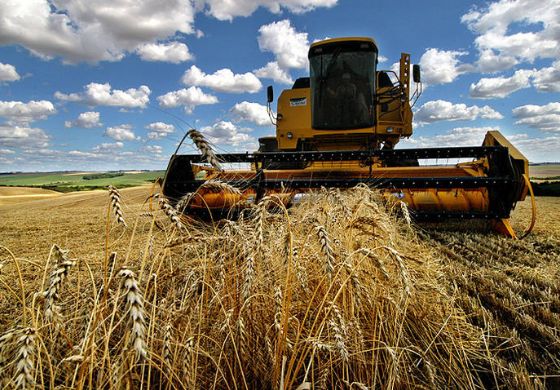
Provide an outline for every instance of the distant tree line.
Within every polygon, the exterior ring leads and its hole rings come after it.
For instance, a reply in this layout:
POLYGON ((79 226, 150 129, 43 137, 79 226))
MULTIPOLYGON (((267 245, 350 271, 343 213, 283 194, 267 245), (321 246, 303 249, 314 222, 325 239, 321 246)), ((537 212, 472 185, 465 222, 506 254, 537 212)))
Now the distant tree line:
POLYGON ((117 177, 125 175, 124 174, 124 172, 108 172, 106 173, 98 173, 85 175, 83 176, 83 180, 90 180, 101 179, 117 177))

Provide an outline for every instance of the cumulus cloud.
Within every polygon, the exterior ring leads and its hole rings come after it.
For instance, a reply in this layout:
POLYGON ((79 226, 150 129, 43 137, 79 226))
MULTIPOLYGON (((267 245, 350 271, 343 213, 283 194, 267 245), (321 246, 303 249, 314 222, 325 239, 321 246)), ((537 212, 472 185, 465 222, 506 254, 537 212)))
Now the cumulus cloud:
POLYGON ((0 124, 0 145, 7 147, 19 147, 36 148, 48 146, 49 137, 43 129, 34 128, 24 125, 20 125, 0 124))
POLYGON ((422 69, 422 74, 423 82, 430 84, 441 84, 453 82, 459 75, 471 70, 472 70, 472 66, 468 64, 462 64, 458 58, 469 53, 462 51, 447 51, 434 48, 430 48, 421 56, 419 63, 422 69))
POLYGON ((200 88, 192 86, 188 88, 169 92, 157 98, 160 105, 165 108, 172 108, 180 106, 183 106, 186 113, 188 114, 192 113, 196 106, 203 105, 214 104, 218 103, 218 98, 213 95, 204 93, 200 88))
POLYGON ((231 111, 235 116, 237 121, 244 121, 251 122, 257 125, 262 126, 267 126, 271 125, 271 121, 267 111, 267 107, 258 103, 244 101, 236 104, 232 107, 231 111))
POLYGON ((110 60, 120 60, 127 52, 132 51, 142 44, 164 39, 173 35, 177 32, 189 34, 194 32, 193 27, 195 11, 191 0, 176 0, 172 1, 146 0, 135 2, 133 7, 128 0, 28 0, 24 1, 14 0, 0 1, 0 13, 4 21, 0 26, 0 44, 18 44, 24 46, 34 54, 44 58, 60 57, 69 62, 110 60))
POLYGON ((219 70, 212 74, 206 74, 193 64, 184 74, 181 81, 188 86, 201 86, 208 87, 216 91, 231 93, 254 93, 259 91, 263 87, 260 81, 253 73, 249 72, 242 74, 235 74, 229 69, 225 68, 219 70))
POLYGON ((553 62, 552 67, 546 67, 539 70, 534 73, 533 85, 538 91, 545 92, 560 92, 560 60, 553 62))
POLYGON ((480 53, 477 62, 476 61, 477 70, 483 73, 493 73, 509 69, 514 66, 519 62, 515 57, 505 54, 497 54, 494 50, 490 49, 483 49, 480 53))
POLYGON ((0 44, 10 45, 15 44, 24 46, 32 53, 43 58, 62 57, 64 61, 73 63, 83 61, 93 62, 104 61, 117 61, 146 44, 151 44, 174 37, 177 33, 202 35, 201 31, 194 28, 195 13, 202 11, 220 20, 231 20, 236 17, 250 15, 261 6, 274 13, 279 13, 284 9, 294 13, 302 13, 321 7, 331 7, 337 4, 337 0, 243 0, 234 1, 214 0, 174 0, 170 1, 144 0, 132 4, 128 0, 5 0, 0 3, 0 13, 4 22, 0 24, 0 44))
POLYGON ((530 137, 525 134, 519 134, 518 136, 511 140, 512 144, 517 148, 532 162, 556 162, 560 161, 560 135, 551 135, 543 137, 530 137))
POLYGON ((90 111, 84 112, 79 114, 78 118, 74 121, 65 121, 65 127, 70 128, 74 127, 85 128, 91 128, 100 127, 103 125, 100 121, 100 112, 95 112, 90 111))
POLYGON ((0 148, 0 155, 16 154, 14 153, 16 152, 10 149, 0 148))
POLYGON ((261 68, 254 70, 255 75, 260 78, 266 78, 274 80, 276 82, 284 84, 293 84, 293 80, 287 70, 281 69, 276 61, 271 62, 267 63, 267 65, 261 68))
POLYGON ((270 12, 278 14, 284 8, 291 12, 298 14, 310 11, 320 7, 331 7, 337 4, 337 0, 240 0, 234 1, 212 0, 203 1, 208 5, 208 13, 218 19, 231 21, 235 17, 241 16, 245 17, 250 15, 260 7, 266 7, 270 12))
POLYGON ((546 132, 556 132, 560 133, 560 102, 552 102, 545 105, 523 105, 512 110, 513 115, 517 119, 516 124, 529 126, 546 132))
POLYGON ((161 154, 163 150, 163 149, 161 146, 157 145, 147 145, 141 149, 141 151, 149 153, 161 154))
MULTIPOLYGON (((398 147, 409 148, 443 147, 464 146, 481 145, 487 131, 500 130, 500 127, 458 127, 446 132, 433 135, 434 136, 416 136, 409 139, 405 139, 398 143, 398 147)), ((560 136, 534 137, 530 137, 526 134, 520 134, 506 135, 507 139, 527 157, 530 161, 535 162, 558 161, 560 158, 560 136)))
POLYGON ((430 101, 421 106, 414 114, 415 121, 420 125, 441 121, 474 120, 478 118, 487 119, 503 119, 502 115, 487 105, 482 107, 476 106, 468 106, 464 104, 454 104, 450 102, 442 100, 437 100, 433 101, 430 101))
POLYGON ((191 60, 193 57, 188 48, 184 43, 176 42, 171 42, 160 44, 150 43, 142 45, 137 49, 137 53, 144 61, 157 61, 175 63, 175 64, 191 60))
POLYGON ((155 122, 146 126, 146 129, 151 130, 147 135, 148 139, 155 140, 163 138, 175 131, 175 127, 171 124, 167 124, 162 122, 155 122))
POLYGON ((91 106, 112 106, 130 108, 145 108, 149 101, 149 96, 151 91, 147 86, 143 85, 138 88, 132 88, 125 90, 112 89, 111 85, 108 83, 101 84, 92 82, 84 87, 84 92, 65 94, 58 91, 54 93, 54 97, 62 101, 75 102, 79 102, 91 106))
POLYGON ((531 62, 538 58, 558 58, 560 54, 560 41, 557 36, 560 28, 560 7, 557 0, 536 1, 532 0, 500 0, 483 9, 474 8, 460 19, 476 34, 475 44, 481 54, 479 65, 480 71, 491 71, 502 70, 520 61, 527 61, 531 62), (513 24, 516 28, 512 29, 513 24))
POLYGON ((296 68, 307 68, 307 55, 309 44, 307 33, 297 32, 288 19, 280 21, 261 26, 259 29, 258 43, 261 51, 270 52, 274 54, 279 67, 283 69, 296 68))
POLYGON ((219 121, 210 126, 202 127, 201 130, 208 139, 211 142, 218 145, 227 145, 237 147, 251 145, 255 145, 256 142, 254 138, 247 133, 248 129, 241 129, 231 122, 227 121, 219 121))
POLYGON ((488 131, 499 130, 497 127, 457 127, 447 132, 430 136, 415 136, 411 138, 402 140, 398 146, 417 148, 442 147, 465 146, 481 145, 485 135, 488 131))
POLYGON ((127 124, 121 125, 107 128, 104 134, 105 135, 117 141, 129 141, 138 139, 134 133, 131 125, 127 124))
POLYGON ((49 116, 55 114, 56 110, 54 106, 50 101, 44 100, 38 101, 30 101, 26 103, 19 101, 0 101, 0 117, 8 118, 8 121, 16 123, 27 123, 41 119, 45 119, 49 116))
POLYGON ((531 77, 534 75, 535 71, 522 69, 517 71, 510 77, 482 78, 476 83, 470 85, 470 97, 483 99, 498 98, 504 98, 514 92, 531 86, 531 77))
POLYGON ((97 145, 92 149, 94 152, 101 153, 109 152, 124 148, 124 143, 122 142, 115 142, 113 143, 104 143, 97 145))
POLYGON ((17 73, 16 69, 13 65, 0 63, 0 82, 9 82, 16 81, 20 79, 20 75, 17 73))

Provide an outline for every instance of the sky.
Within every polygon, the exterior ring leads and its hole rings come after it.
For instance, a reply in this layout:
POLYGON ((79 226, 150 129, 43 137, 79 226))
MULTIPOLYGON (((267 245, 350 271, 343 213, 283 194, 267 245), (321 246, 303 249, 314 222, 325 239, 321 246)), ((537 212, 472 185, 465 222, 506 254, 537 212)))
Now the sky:
MULTIPOLYGON (((310 43, 320 39, 349 36, 374 37, 380 49, 380 69, 392 69, 403 51, 411 54, 412 63, 421 64, 424 92, 414 107, 414 135, 398 147, 439 147, 481 144, 487 130, 499 130, 533 162, 560 162, 560 0, 504 0, 492 1, 430 0, 423 1, 345 0, 1 0, 0 5, 0 172, 24 171, 163 169, 186 131, 193 127, 203 132, 219 151, 254 151, 259 137, 275 133, 266 112, 266 86, 273 85, 276 97, 297 78, 308 75, 307 51, 310 43)), ((188 141, 180 151, 188 153, 194 150, 188 141)))

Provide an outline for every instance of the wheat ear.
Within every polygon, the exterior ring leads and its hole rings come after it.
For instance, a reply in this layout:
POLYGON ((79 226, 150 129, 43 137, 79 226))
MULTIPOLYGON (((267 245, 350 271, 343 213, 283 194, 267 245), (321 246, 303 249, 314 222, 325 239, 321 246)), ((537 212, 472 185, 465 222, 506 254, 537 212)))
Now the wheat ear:
POLYGON ((53 270, 50 276, 49 286, 43 294, 45 298, 45 309, 44 311, 45 319, 49 322, 57 320, 60 314, 60 308, 58 304, 59 298, 59 293, 63 283, 69 272, 70 268, 75 265, 75 262, 67 258, 68 250, 62 250, 59 246, 54 245, 55 258, 57 261, 53 270))
POLYGON ((205 138, 204 135, 195 129, 190 129, 187 133, 195 145, 200 151, 203 158, 217 170, 222 171, 221 166, 214 151, 208 142, 205 138))
POLYGON ((111 204, 112 211, 115 216, 117 223, 124 225, 126 227, 127 225, 124 219, 121 204, 121 195, 119 191, 114 186, 110 185, 108 187, 111 204))
POLYGON ((158 202, 160 207, 168 217, 173 223, 178 230, 185 230, 185 226, 181 221, 178 213, 176 209, 170 205, 169 201, 164 197, 158 194, 157 193, 158 202))
POLYGON ((27 328, 22 331, 22 336, 19 337, 17 341, 17 349, 15 377, 15 389, 30 389, 34 387, 34 365, 35 343, 36 331, 32 328, 27 328))
POLYGON ((123 269, 118 273, 123 279, 122 284, 126 293, 126 303, 128 315, 132 326, 131 332, 132 336, 132 347, 135 351, 137 360, 142 360, 146 358, 147 354, 145 339, 145 316, 144 311, 143 298, 136 279, 134 272, 128 269, 123 269))
POLYGON ((331 275, 334 270, 334 266, 335 260, 329 237, 326 230, 321 224, 315 223, 315 229, 321 248, 322 253, 325 255, 325 270, 327 274, 331 275))

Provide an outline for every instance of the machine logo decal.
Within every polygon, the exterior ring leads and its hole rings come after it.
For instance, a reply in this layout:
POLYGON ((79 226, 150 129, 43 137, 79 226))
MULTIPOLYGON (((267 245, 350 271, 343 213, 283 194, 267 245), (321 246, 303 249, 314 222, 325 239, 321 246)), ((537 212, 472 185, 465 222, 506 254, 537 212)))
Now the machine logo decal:
POLYGON ((290 99, 290 106, 294 107, 297 106, 306 106, 307 104, 307 98, 305 97, 301 98, 294 98, 290 99))

